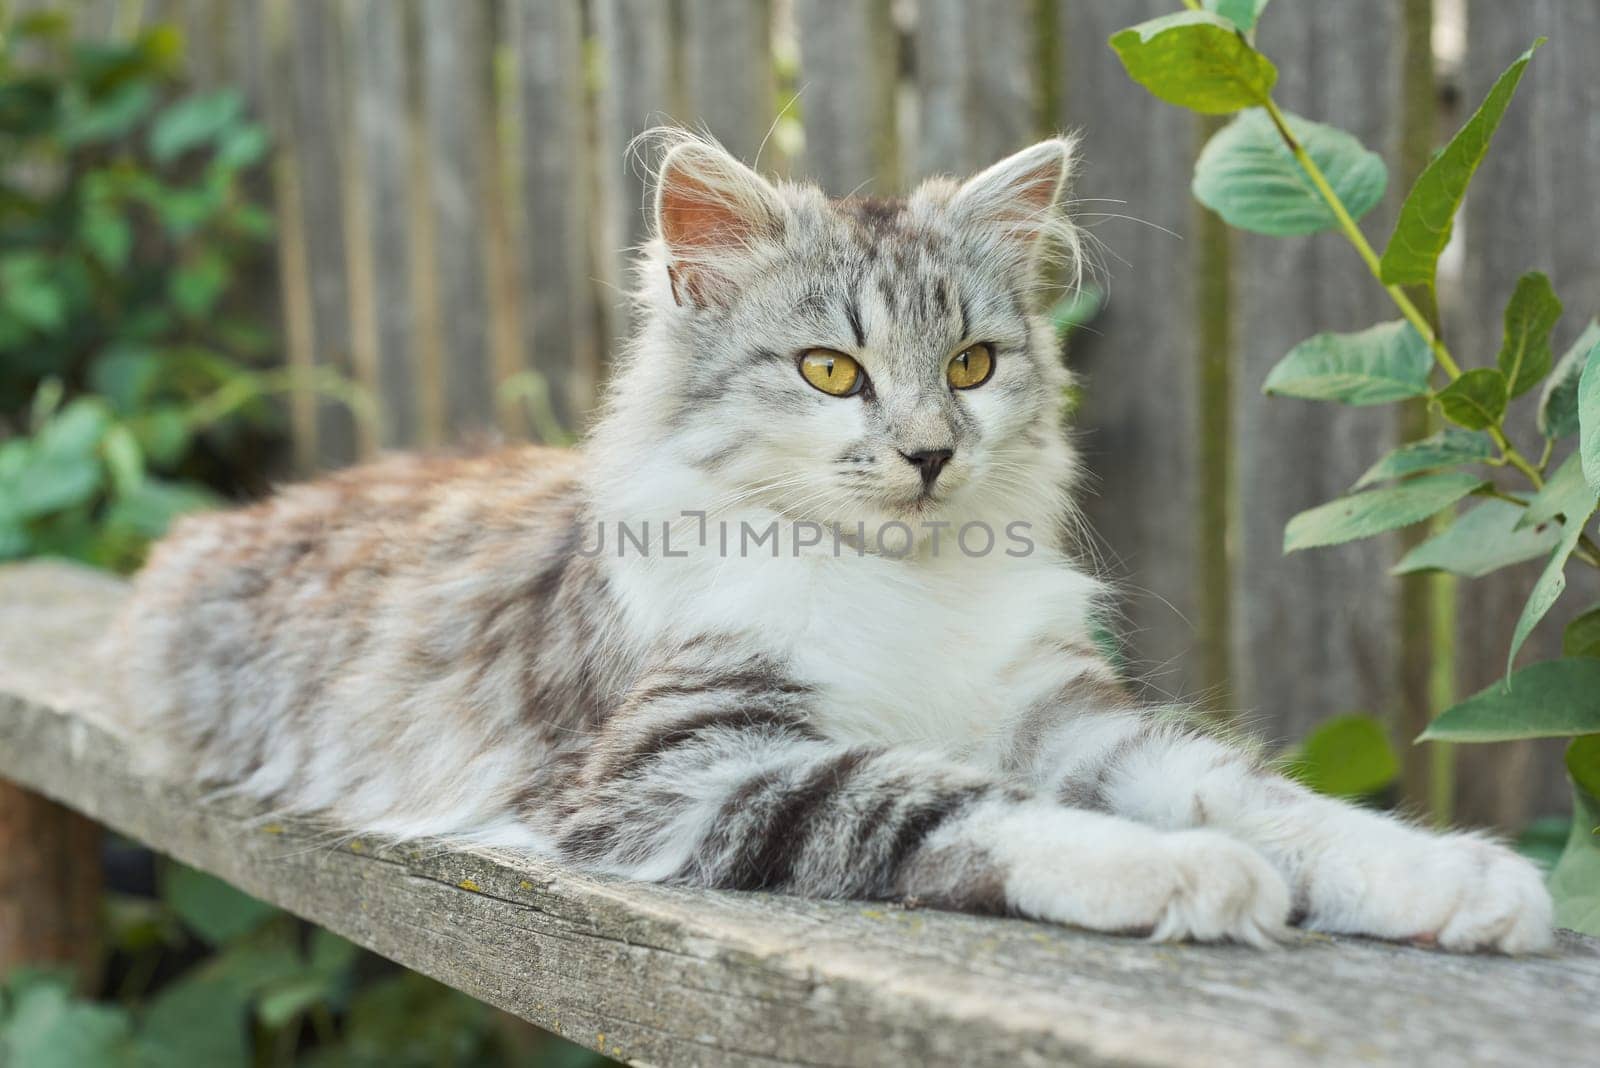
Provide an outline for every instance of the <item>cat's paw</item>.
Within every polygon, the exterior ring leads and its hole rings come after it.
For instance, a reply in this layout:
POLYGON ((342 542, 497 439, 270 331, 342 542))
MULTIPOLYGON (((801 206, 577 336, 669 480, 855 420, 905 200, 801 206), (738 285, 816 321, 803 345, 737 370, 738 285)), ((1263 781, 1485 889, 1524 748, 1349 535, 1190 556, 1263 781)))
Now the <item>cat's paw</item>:
POLYGON ((1274 944, 1285 933, 1290 910, 1290 890, 1282 877, 1256 849, 1214 831, 1196 830, 1169 833, 1161 839, 1170 864, 1165 888, 1166 899, 1148 937, 1154 941, 1234 941, 1264 947, 1274 944))
POLYGON ((1346 858, 1350 868, 1335 882, 1348 882, 1348 875, 1359 875, 1360 887, 1350 886, 1342 893, 1312 893, 1318 901, 1306 925, 1320 930, 1371 935, 1439 947, 1460 953, 1483 950, 1515 954, 1542 952, 1552 946, 1553 906, 1537 866, 1498 843, 1473 835, 1416 835, 1397 848, 1378 849, 1359 859, 1346 858))
POLYGON ((1156 941, 1233 941, 1267 948, 1286 933, 1290 906, 1289 887, 1274 867, 1255 849, 1226 835, 1206 830, 1163 832, 1127 825, 1115 841, 1064 849, 1021 870, 1008 887, 1014 908, 1026 915, 1093 930, 1145 935, 1156 941))

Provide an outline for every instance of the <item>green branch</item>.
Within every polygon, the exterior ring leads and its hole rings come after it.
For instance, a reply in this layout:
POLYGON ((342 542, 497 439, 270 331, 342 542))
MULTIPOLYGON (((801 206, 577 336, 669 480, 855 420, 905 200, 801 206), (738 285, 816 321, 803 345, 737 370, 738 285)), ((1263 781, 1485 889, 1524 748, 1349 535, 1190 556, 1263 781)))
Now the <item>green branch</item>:
MULTIPOLYGON (((1434 327, 1399 285, 1383 284, 1379 256, 1321 170, 1290 129, 1284 115, 1271 98, 1267 97, 1263 105, 1282 139, 1335 218, 1342 232, 1364 261, 1373 277, 1378 280, 1402 314, 1425 340, 1439 365, 1453 382, 1462 375, 1461 369, 1434 327)), ((1490 426, 1487 430, 1500 449, 1502 457, 1525 475, 1536 489, 1543 487, 1544 481, 1539 469, 1516 449, 1498 426, 1490 426)))

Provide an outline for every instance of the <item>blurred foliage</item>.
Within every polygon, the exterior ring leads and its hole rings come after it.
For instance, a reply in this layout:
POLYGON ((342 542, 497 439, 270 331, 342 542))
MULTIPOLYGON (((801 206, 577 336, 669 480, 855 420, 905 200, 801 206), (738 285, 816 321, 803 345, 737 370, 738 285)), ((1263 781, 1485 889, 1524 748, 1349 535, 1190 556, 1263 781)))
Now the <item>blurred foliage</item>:
POLYGON ((604 1057, 527 1027, 459 992, 385 962, 327 931, 314 928, 205 874, 169 861, 162 868, 159 899, 114 895, 106 913, 119 992, 113 1001, 89 1001, 74 993, 71 975, 47 970, 19 970, 0 984, 0 1064, 47 1068, 138 1068, 190 1064, 214 1068, 279 1065, 393 1068, 490 1065, 578 1068, 611 1063, 604 1057))
POLYGON ((1382 792, 1396 781, 1400 772, 1400 762, 1383 724, 1375 717, 1361 712, 1329 718, 1320 724, 1298 745, 1286 755, 1285 770, 1287 774, 1320 793, 1350 799, 1369 798, 1382 792))
POLYGON ((0 510, 0 560, 48 553, 128 571, 175 515, 251 485, 280 436, 272 396, 290 384, 286 372, 262 367, 275 342, 259 319, 273 235, 273 217, 248 193, 252 173, 269 148, 265 130, 247 118, 237 91, 186 92, 181 81, 183 42, 177 29, 161 25, 123 43, 73 42, 68 17, 52 11, 18 18, 0 42, 0 510))

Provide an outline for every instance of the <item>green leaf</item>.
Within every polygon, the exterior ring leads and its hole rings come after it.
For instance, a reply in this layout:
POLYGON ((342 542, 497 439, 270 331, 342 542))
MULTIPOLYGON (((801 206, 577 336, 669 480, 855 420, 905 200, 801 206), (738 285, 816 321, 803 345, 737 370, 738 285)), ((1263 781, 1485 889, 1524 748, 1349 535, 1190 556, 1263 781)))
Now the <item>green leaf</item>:
POLYGON ((174 304, 188 319, 200 319, 210 314, 229 282, 230 269, 224 257, 216 249, 207 249, 177 268, 170 277, 169 294, 174 304))
POLYGON ((277 911, 272 906, 241 892, 219 879, 173 861, 162 868, 161 896, 190 930, 214 946, 236 939, 256 929, 277 911))
POLYGON ((177 517, 183 514, 217 507, 222 502, 217 495, 202 485, 146 478, 118 496, 105 516, 105 527, 129 532, 144 540, 153 540, 162 536, 177 517))
POLYGON ((247 124, 233 127, 221 137, 214 161, 215 165, 230 170, 252 166, 266 154, 269 142, 265 129, 255 124, 247 124))
POLYGON ((1254 28, 1261 13, 1270 0, 1204 0, 1205 9, 1220 15, 1236 25, 1241 31, 1248 32, 1254 28))
POLYGON ((0 466, 0 497, 6 501, 8 513, 17 520, 35 519, 89 502, 103 486, 104 472, 98 453, 111 421, 103 403, 93 398, 80 398, 45 423, 32 441, 20 439, 7 443, 7 458, 0 466))
POLYGON ((1482 462, 1495 456, 1494 442, 1485 434, 1447 428, 1429 437, 1405 444, 1393 450, 1367 470, 1354 485, 1358 489, 1375 482, 1468 463, 1482 462))
POLYGON ((1561 537, 1562 528, 1553 522, 1523 529, 1517 526, 1524 509, 1504 500, 1488 499, 1469 510, 1443 531, 1410 550, 1390 571, 1395 574, 1407 574, 1421 571, 1436 570, 1471 578, 1481 577, 1500 568, 1545 555, 1550 552, 1561 537))
POLYGON ((1403 201, 1395 227, 1380 263, 1380 276, 1385 285, 1434 284, 1439 256, 1450 239, 1454 219, 1471 178, 1487 152, 1492 137, 1535 50, 1545 42, 1542 36, 1499 77, 1483 103, 1441 151, 1429 162, 1403 201))
POLYGON ((1112 35, 1110 44, 1133 79, 1162 100, 1206 114, 1222 114, 1265 103, 1278 74, 1272 63, 1250 45, 1231 21, 1206 11, 1187 11, 1153 19, 1112 35))
POLYGON ((1382 724, 1368 714, 1352 714, 1332 718, 1319 725, 1292 754, 1286 766, 1289 775, 1322 794, 1338 797, 1355 798, 1374 794, 1394 781, 1399 772, 1399 761, 1382 724))
POLYGON ((177 102, 163 111, 152 125, 149 141, 151 153, 159 162, 166 163, 187 151, 218 138, 239 121, 243 107, 242 97, 236 90, 228 89, 219 91, 194 95, 177 102))
POLYGON ((1081 286, 1052 306, 1048 315, 1059 336, 1064 336, 1073 330, 1082 327, 1094 319, 1102 308, 1104 300, 1103 293, 1095 286, 1081 286))
POLYGON ((114 1066, 128 1064, 130 1024, 127 1014, 113 1007, 81 1001, 72 997, 70 983, 63 978, 50 981, 10 982, 7 1000, 13 1002, 0 1027, 0 1064, 41 1068, 80 1068, 84 1066, 114 1066))
POLYGON ((1427 394, 1431 355, 1426 342, 1407 322, 1397 321, 1379 324, 1362 331, 1347 334, 1321 333, 1295 346, 1270 372, 1262 388, 1265 393, 1319 400, 1332 400, 1353 405, 1379 404, 1427 394))
POLYGON ((1546 737, 1561 737, 1600 732, 1600 659, 1565 658, 1535 663, 1521 669, 1442 713, 1420 734, 1418 741, 1495 742, 1546 737))
POLYGON ((1541 394, 1537 422, 1538 429, 1547 439, 1556 440, 1579 431, 1578 392, 1580 378, 1586 365, 1600 358, 1594 354, 1600 349, 1600 323, 1592 318, 1585 329, 1557 363, 1541 394))
POLYGON ((1449 473, 1424 476, 1392 486, 1371 490, 1323 504, 1293 517, 1285 528, 1284 549, 1285 553, 1313 547, 1337 544, 1403 527, 1428 518, 1484 485, 1483 481, 1469 474, 1449 473))
POLYGON ((1528 391, 1550 371, 1553 359, 1549 341, 1550 332, 1561 315, 1563 307, 1546 275, 1540 272, 1530 272, 1520 277, 1504 313, 1503 342, 1497 358, 1498 367, 1506 379, 1509 398, 1514 398, 1528 391))
POLYGON ((79 237, 94 257, 108 270, 119 271, 125 267, 131 252, 133 236, 128 220, 114 208, 106 205, 96 205, 86 209, 80 218, 78 229, 79 237))
POLYGON ((1558 925, 1592 935, 1600 935, 1600 836, 1596 833, 1600 828, 1600 735, 1575 738, 1567 748, 1566 763, 1573 787, 1574 815, 1566 847, 1549 878, 1548 885, 1555 903, 1555 920, 1558 925))
POLYGON ((50 333, 62 329, 67 311, 67 298, 60 283, 59 272, 51 260, 36 252, 18 252, 7 255, 0 263, 0 307, 25 325, 39 331, 50 333))
POLYGON ((1558 517, 1570 515, 1568 509, 1581 508, 1587 495, 1580 459, 1577 453, 1572 453, 1547 480, 1543 488, 1530 500, 1528 508, 1518 525, 1524 527, 1542 524, 1558 517))
POLYGON ((1600 657, 1600 604, 1597 604, 1570 621, 1563 632, 1563 656, 1572 657, 1600 657))
POLYGON ((1583 532, 1583 525, 1596 505, 1597 493, 1584 484, 1574 488, 1570 495, 1556 504, 1566 519, 1563 525, 1561 538, 1557 543, 1544 570, 1533 588, 1515 626, 1507 661, 1508 673, 1524 641, 1566 588, 1565 567, 1583 532))
POLYGON ((1594 357, 1592 353, 1579 379, 1578 394, 1579 446, 1583 474, 1590 487, 1600 491, 1600 357, 1594 357))
POLYGON ((120 414, 135 415, 144 408, 162 374, 163 362, 159 353, 149 346, 137 343, 115 343, 94 359, 89 368, 89 383, 94 392, 106 398, 120 414))
MULTIPOLYGON (((1245 111, 1211 137, 1197 159, 1191 190, 1197 199, 1235 227, 1272 236, 1308 234, 1337 227, 1339 223, 1295 157, 1284 144, 1270 116, 1260 108, 1245 111)), ((1287 114, 1287 124, 1354 218, 1361 218, 1381 200, 1387 183, 1387 169, 1381 157, 1365 149, 1355 137, 1334 127, 1287 114)))
POLYGON ((149 112, 155 101, 155 91, 151 85, 139 82, 129 82, 106 94, 91 98, 78 93, 67 93, 65 113, 60 132, 61 142, 70 147, 114 141, 128 134, 149 112))
POLYGON ((1445 417, 1468 429, 1480 430, 1497 425, 1504 414, 1508 400, 1506 377, 1497 369, 1479 368, 1464 372, 1437 395, 1436 399, 1445 417))

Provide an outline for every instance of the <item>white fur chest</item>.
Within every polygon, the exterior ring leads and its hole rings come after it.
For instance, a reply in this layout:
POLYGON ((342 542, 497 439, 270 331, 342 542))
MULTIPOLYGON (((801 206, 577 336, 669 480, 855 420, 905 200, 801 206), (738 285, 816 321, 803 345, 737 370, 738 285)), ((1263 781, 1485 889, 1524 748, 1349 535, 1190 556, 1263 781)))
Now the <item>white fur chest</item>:
POLYGON ((716 632, 749 635, 753 648, 788 662, 799 679, 816 686, 825 697, 817 714, 823 731, 842 741, 918 744, 958 752, 971 748, 988 728, 1017 711, 1030 697, 1027 656, 1038 655, 1043 642, 1084 642, 1099 584, 1042 547, 1021 558, 1006 556, 1002 547, 983 557, 970 557, 948 543, 938 555, 903 559, 859 555, 847 545, 836 555, 830 540, 796 554, 789 539, 754 550, 739 546, 737 522, 728 552, 721 550, 714 528, 703 549, 686 537, 686 557, 664 557, 658 543, 648 558, 630 550, 617 560, 613 546, 607 569, 638 641, 716 632))

